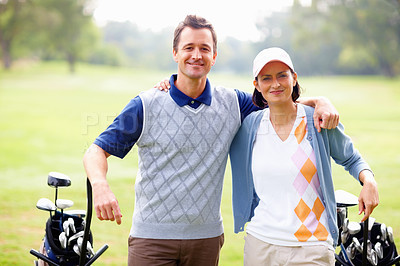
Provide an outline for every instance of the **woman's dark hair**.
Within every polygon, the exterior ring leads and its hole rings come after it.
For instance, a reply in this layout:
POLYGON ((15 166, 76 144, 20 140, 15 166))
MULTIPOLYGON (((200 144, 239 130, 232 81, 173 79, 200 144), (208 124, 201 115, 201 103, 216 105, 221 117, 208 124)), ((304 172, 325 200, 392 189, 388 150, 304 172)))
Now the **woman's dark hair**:
MULTIPOLYGON (((261 93, 256 89, 254 89, 252 100, 255 106, 262 108, 266 108, 268 107, 268 103, 264 98, 261 93)), ((292 98, 293 102, 297 102, 296 101, 300 96, 301 90, 301 86, 300 86, 298 81, 297 81, 295 86, 293 86, 292 98)), ((257 76, 255 79, 258 80, 257 76)), ((293 73, 295 72, 291 71, 293 75, 293 73)))
POLYGON ((181 33, 185 27, 189 27, 193 29, 209 29, 212 35, 213 41, 213 53, 215 54, 217 51, 217 38, 216 33, 211 23, 210 23, 205 19, 199 16, 193 15, 188 15, 177 27, 174 32, 173 46, 173 50, 178 51, 178 46, 180 39, 181 33))

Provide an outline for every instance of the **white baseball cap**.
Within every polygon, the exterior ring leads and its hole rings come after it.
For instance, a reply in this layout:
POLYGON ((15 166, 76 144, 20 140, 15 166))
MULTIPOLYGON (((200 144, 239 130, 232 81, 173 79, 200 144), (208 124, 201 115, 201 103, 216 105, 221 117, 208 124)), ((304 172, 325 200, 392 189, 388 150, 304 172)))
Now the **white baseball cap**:
POLYGON ((270 62, 275 61, 279 61, 285 64, 289 67, 290 67, 293 72, 294 70, 293 64, 289 55, 286 51, 280 48, 276 47, 272 47, 272 48, 265 49, 260 52, 255 58, 253 62, 253 77, 256 78, 264 66, 270 62))

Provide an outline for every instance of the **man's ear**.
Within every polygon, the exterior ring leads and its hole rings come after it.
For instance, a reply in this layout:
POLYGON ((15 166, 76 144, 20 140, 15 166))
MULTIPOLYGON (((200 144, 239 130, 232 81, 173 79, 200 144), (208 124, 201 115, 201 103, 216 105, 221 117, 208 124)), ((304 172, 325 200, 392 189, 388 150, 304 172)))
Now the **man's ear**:
POLYGON ((173 49, 173 57, 175 62, 178 62, 177 55, 177 51, 176 53, 175 49, 173 49))
POLYGON ((212 65, 213 67, 216 62, 217 52, 215 52, 213 56, 213 57, 212 65))

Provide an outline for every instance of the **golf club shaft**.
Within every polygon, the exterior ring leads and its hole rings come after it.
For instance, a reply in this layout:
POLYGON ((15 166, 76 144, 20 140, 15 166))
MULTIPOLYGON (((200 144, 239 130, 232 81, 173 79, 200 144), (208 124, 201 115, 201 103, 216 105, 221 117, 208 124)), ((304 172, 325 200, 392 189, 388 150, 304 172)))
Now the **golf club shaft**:
POLYGON ((58 187, 56 187, 55 192, 55 199, 54 203, 58 202, 57 201, 58 195, 58 187))
POLYGON ((398 255, 398 256, 391 260, 388 265, 395 265, 395 264, 400 262, 400 255, 398 255))
POLYGON ((92 189, 91 184, 88 178, 87 179, 87 211, 85 227, 84 232, 83 240, 79 264, 79 266, 81 266, 85 265, 86 260, 87 246, 87 242, 89 238, 90 229, 92 214, 92 189))
POLYGON ((362 265, 365 266, 367 265, 367 250, 368 234, 369 218, 368 218, 364 221, 363 242, 363 248, 362 261, 362 265))
POLYGON ((103 248, 100 248, 97 252, 85 265, 86 266, 93 264, 95 260, 99 257, 107 250, 108 246, 107 244, 106 244, 101 247, 103 248))
POLYGON ((31 248, 30 253, 33 255, 37 257, 37 258, 42 260, 53 266, 60 266, 48 258, 44 255, 33 249, 32 250, 31 248))

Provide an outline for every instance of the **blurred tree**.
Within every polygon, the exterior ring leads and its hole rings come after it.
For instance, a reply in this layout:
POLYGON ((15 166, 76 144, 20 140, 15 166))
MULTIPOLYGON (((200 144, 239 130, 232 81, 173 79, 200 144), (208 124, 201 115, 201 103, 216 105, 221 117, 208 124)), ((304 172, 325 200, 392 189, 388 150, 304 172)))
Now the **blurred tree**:
POLYGON ((99 30, 94 24, 92 20, 92 11, 90 7, 91 1, 87 0, 36 0, 37 8, 42 10, 37 12, 43 16, 37 18, 38 22, 41 26, 42 46, 43 53, 51 58, 57 57, 61 54, 67 60, 71 74, 75 71, 75 65, 77 60, 87 58, 90 52, 95 49, 100 36, 99 30))
POLYGON ((86 58, 96 47, 100 32, 92 21, 91 0, 59 0, 55 1, 51 0, 0 0, 0 37, 1 53, 4 68, 9 69, 12 63, 12 58, 16 56, 17 52, 20 57, 29 50, 31 55, 38 54, 43 58, 62 58, 67 60, 71 72, 75 72, 75 64, 77 60, 86 58))
POLYGON ((87 58, 87 62, 91 64, 102 65, 119 66, 126 65, 126 57, 123 53, 119 47, 114 44, 110 43, 104 43, 100 45, 96 48, 96 49, 92 51, 88 59, 87 58))
POLYGON ((400 0, 385 0, 381 1, 369 0, 312 0, 311 5, 301 6, 301 0, 295 0, 292 9, 292 23, 296 29, 296 43, 301 44, 308 49, 311 54, 321 54, 323 57, 314 57, 318 60, 324 60, 331 64, 335 73, 360 74, 383 74, 387 76, 393 76, 400 73, 400 56, 399 52, 400 38, 400 0))
POLYGON ((335 43, 330 36, 323 31, 324 35, 318 38, 313 36, 321 25, 321 23, 315 15, 305 9, 299 9, 295 6, 287 12, 280 12, 274 13, 270 16, 259 22, 257 26, 259 30, 264 36, 264 40, 257 45, 257 52, 269 47, 276 46, 283 48, 290 54, 296 68, 296 72, 302 75, 316 75, 336 72, 336 66, 331 62, 335 62, 338 54, 335 43), (302 20, 301 23, 297 22, 293 23, 293 19, 302 17, 307 18, 302 20))
POLYGON ((335 5, 331 6, 330 18, 333 23, 337 23, 339 28, 343 31, 343 37, 347 40, 341 52, 339 59, 339 63, 344 64, 349 64, 353 67, 360 65, 368 67, 378 67, 383 75, 392 77, 400 73, 400 1, 386 0, 381 1, 371 0, 342 1, 342 5, 335 5))
POLYGON ((155 33, 151 31, 140 31, 137 25, 127 21, 125 22, 108 22, 102 29, 104 42, 119 47, 126 57, 126 62, 129 66, 142 67, 146 67, 162 69, 167 69, 176 68, 175 63, 172 59, 172 36, 173 29, 165 29, 159 32, 155 33))
POLYGON ((371 0, 295 0, 289 12, 273 13, 271 17, 266 17, 258 26, 259 30, 266 36, 259 50, 271 46, 281 46, 291 53, 297 69, 302 75, 337 74, 376 74, 382 74, 388 76, 394 76, 400 74, 400 27, 400 0, 385 0, 381 1, 371 0))
POLYGON ((4 69, 8 69, 11 67, 13 55, 14 47, 14 43, 17 42, 20 37, 24 31, 26 32, 27 28, 32 18, 28 11, 32 4, 30 0, 0 0, 0 38, 1 52, 4 69))
POLYGON ((218 44, 218 54, 216 63, 213 69, 216 71, 232 72, 237 73, 244 73, 250 75, 252 67, 253 60, 258 51, 254 47, 254 43, 247 41, 248 42, 241 41, 231 37, 227 37, 226 39, 218 44))

